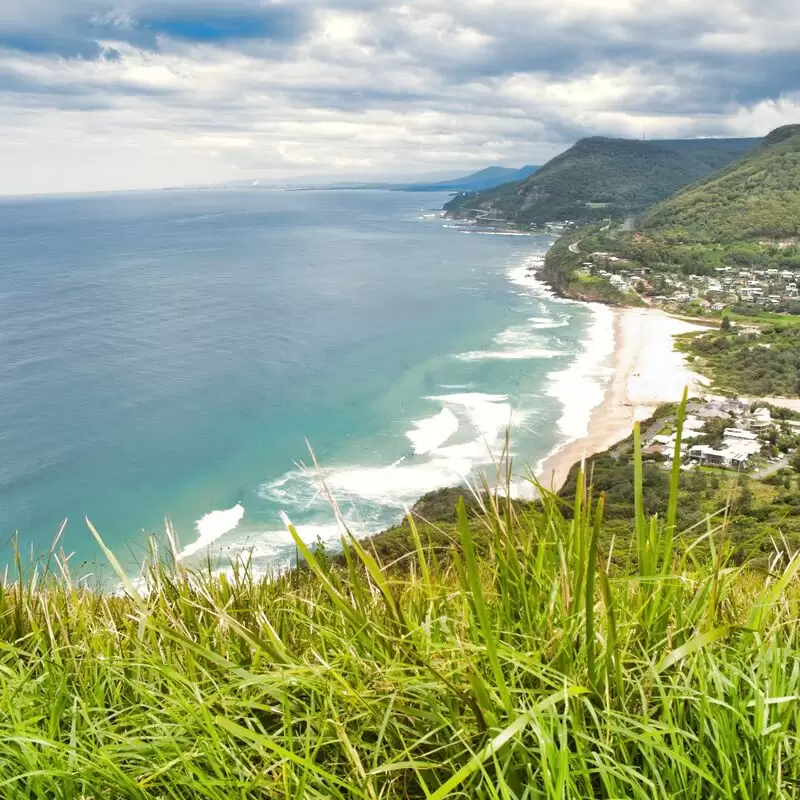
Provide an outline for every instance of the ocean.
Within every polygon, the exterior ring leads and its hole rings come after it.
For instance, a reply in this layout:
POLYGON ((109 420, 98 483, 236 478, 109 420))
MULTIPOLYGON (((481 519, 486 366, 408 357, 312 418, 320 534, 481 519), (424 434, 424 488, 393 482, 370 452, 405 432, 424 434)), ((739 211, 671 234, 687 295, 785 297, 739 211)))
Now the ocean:
POLYGON ((148 535, 162 532, 167 514, 176 529, 187 565, 200 562, 211 552, 227 560, 246 550, 264 570, 287 563, 295 551, 280 517, 284 511, 307 541, 336 542, 341 534, 326 493, 334 495, 344 521, 359 536, 395 523, 421 493, 490 472, 510 424, 516 475, 521 476, 562 443, 585 434, 591 409, 601 401, 613 345, 611 311, 556 299, 530 274, 552 241, 548 237, 476 233, 439 218, 446 195, 361 191, 196 190, 61 197, 0 199, 0 531, 6 555, 15 533, 25 556, 46 551, 64 519, 68 520, 61 544, 81 570, 98 560, 98 549, 82 518, 87 515, 123 563, 131 567, 145 555, 148 535))

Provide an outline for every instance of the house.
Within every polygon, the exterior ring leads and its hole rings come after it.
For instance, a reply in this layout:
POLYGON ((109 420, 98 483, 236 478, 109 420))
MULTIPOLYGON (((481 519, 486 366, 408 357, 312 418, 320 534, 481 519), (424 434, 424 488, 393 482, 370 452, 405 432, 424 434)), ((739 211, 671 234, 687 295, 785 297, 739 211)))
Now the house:
MULTIPOLYGON (((741 416, 749 412, 750 405, 746 400, 738 399, 731 399, 723 401, 719 406, 723 411, 731 413, 737 416, 741 416)), ((739 332, 740 334, 749 332, 751 330, 746 328, 739 332)))
POLYGON ((705 421, 694 414, 690 412, 686 417, 684 421, 684 431, 690 430, 699 431, 705 427, 705 421))
POLYGON ((750 430, 761 431, 771 427, 773 423, 769 409, 765 407, 756 409, 747 421, 750 430))
POLYGON ((706 465, 721 466, 726 466, 726 452, 703 445, 698 445, 690 448, 689 453, 691 458, 696 459, 702 464, 706 465))
POLYGON ((721 408, 710 405, 709 406, 696 412, 698 417, 704 420, 715 419, 725 419, 727 420, 731 418, 731 414, 725 411, 721 408))
POLYGON ((723 434, 723 438, 738 441, 755 441, 758 437, 757 433, 739 428, 726 428, 723 434))
POLYGON ((699 461, 701 465, 719 466, 729 468, 747 468, 749 461, 748 454, 740 450, 729 448, 723 450, 719 450, 703 445, 698 445, 693 447, 689 451, 690 457, 699 461))

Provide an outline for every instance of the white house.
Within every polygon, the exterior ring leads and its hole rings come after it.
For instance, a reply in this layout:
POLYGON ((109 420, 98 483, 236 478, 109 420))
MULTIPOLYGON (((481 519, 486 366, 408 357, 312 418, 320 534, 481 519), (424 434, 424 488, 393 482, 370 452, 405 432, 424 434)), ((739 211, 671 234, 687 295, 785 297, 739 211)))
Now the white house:
POLYGON ((773 424, 770 411, 765 407, 756 409, 747 421, 749 429, 756 431, 761 431, 767 429, 773 424))

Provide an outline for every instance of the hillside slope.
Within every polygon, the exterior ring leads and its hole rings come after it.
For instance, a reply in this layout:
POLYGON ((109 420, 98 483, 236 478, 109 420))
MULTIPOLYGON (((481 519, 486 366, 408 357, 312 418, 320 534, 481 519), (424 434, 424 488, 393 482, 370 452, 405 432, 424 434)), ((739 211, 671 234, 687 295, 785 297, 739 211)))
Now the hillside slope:
POLYGON ((432 183, 422 182, 407 184, 402 187, 404 191, 456 191, 471 192, 487 190, 507 183, 524 180, 534 174, 539 167, 530 164, 518 169, 499 166, 488 167, 466 176, 432 183))
POLYGON ((758 145, 759 139, 642 141, 594 137, 581 140, 568 150, 550 161, 526 180, 485 192, 461 194, 444 206, 450 215, 457 218, 482 217, 488 221, 499 220, 522 226, 567 219, 582 222, 640 212, 687 185, 707 176, 758 145))
POLYGON ((800 236, 800 125, 789 125, 775 130, 766 137, 758 148, 709 178, 680 192, 651 209, 641 222, 640 229, 646 232, 670 232, 684 242, 709 244, 762 239, 785 240, 800 236))

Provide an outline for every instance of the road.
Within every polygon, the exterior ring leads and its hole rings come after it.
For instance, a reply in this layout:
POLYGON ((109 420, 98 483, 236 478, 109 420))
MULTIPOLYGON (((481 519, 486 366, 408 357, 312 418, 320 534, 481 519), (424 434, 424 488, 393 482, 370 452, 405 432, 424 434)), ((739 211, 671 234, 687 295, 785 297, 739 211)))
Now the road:
POLYGON ((767 478, 784 468, 789 466, 789 456, 780 459, 778 462, 769 465, 754 473, 754 477, 760 480, 767 478))
POLYGON ((578 254, 579 252, 578 246, 579 246, 581 240, 579 240, 575 242, 571 244, 570 244, 568 249, 573 253, 578 254))

